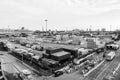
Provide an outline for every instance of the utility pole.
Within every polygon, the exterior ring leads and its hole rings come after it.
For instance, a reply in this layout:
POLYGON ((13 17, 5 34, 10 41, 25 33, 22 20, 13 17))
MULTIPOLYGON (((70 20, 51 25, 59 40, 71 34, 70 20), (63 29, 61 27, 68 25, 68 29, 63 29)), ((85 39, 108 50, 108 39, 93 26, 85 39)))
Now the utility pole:
POLYGON ((8 29, 10 29, 10 26, 8 24, 8 29))
POLYGON ((90 25, 90 28, 92 32, 92 25, 90 25))
POLYGON ((45 18, 46 26, 46 33, 47 31, 47 24, 48 20, 46 19, 45 18))
POLYGON ((42 26, 42 31, 44 31, 44 26, 42 26))
POLYGON ((112 24, 111 26, 110 24, 110 32, 111 30, 112 24))
POLYGON ((10 28, 9 24, 8 27, 7 32, 9 32, 10 28))

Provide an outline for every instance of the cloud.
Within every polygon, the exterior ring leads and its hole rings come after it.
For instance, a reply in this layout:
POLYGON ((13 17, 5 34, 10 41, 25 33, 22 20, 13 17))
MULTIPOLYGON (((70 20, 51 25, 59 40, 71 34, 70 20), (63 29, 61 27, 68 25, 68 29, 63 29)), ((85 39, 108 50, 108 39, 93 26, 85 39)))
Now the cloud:
POLYGON ((65 0, 67 1, 64 0, 67 6, 68 5, 70 9, 71 7, 71 13, 83 15, 93 15, 98 14, 109 11, 115 9, 120 9, 120 0, 65 0))
MULTIPOLYGON (((102 14, 109 12, 116 10, 120 10, 120 0, 0 0, 0 20, 3 25, 6 24, 11 24, 15 23, 16 24, 21 24, 29 26, 33 26, 33 25, 37 26, 35 24, 39 25, 43 25, 44 24, 44 20, 45 18, 49 19, 49 25, 55 24, 61 25, 72 24, 78 24, 83 22, 84 24, 90 21, 92 18, 88 16, 95 16, 94 20, 95 22, 96 18, 100 18, 96 16, 100 16, 102 14), (85 18, 85 20, 81 20, 85 18), (78 23, 75 23, 76 22, 78 23)), ((103 19, 102 17, 101 21, 103 19)), ((99 19, 97 19, 98 20, 99 22, 99 19)))
POLYGON ((1 5, 0 6, 2 10, 3 8, 7 10, 8 9, 13 9, 12 12, 14 9, 14 13, 15 12, 17 8, 17 10, 27 14, 36 15, 42 15, 57 14, 67 14, 82 15, 92 15, 99 14, 103 12, 108 11, 115 9, 120 9, 120 0, 1 0, 0 3, 1 5))

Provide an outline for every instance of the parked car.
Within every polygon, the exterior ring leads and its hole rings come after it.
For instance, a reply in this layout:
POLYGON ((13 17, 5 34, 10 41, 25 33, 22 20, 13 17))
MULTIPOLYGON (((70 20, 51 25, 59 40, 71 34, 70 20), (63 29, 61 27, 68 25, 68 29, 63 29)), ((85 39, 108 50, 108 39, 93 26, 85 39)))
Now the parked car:
POLYGON ((54 77, 57 77, 63 74, 63 72, 62 71, 58 71, 54 73, 54 77))

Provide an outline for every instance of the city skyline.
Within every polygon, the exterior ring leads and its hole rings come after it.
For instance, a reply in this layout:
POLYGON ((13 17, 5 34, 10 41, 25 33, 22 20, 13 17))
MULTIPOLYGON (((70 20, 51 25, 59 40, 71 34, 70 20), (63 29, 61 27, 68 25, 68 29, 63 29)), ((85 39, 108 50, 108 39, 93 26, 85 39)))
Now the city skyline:
POLYGON ((80 29, 87 30, 85 29, 90 28, 93 30, 102 29, 100 28, 105 28, 108 30, 113 30, 120 29, 120 22, 119 24, 120 18, 120 1, 118 0, 50 0, 52 1, 48 0, 1 0, 0 3, 0 22, 1 20, 0 28, 8 28, 8 24, 10 29, 17 29, 21 27, 24 27, 31 30, 42 30, 43 26, 45 30, 45 25, 46 25, 44 20, 47 19, 48 21, 48 29, 55 30, 65 30, 80 29), (92 27, 89 26, 92 25, 92 27), (111 24, 111 28, 110 26, 111 24))

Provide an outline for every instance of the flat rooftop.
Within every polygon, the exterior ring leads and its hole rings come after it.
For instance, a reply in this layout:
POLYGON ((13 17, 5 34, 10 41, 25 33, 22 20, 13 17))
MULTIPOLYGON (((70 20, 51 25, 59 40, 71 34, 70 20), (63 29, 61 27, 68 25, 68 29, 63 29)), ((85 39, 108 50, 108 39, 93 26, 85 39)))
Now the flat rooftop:
POLYGON ((61 52, 57 52, 51 55, 55 56, 59 56, 58 57, 69 54, 71 53, 64 51, 59 51, 61 52))

